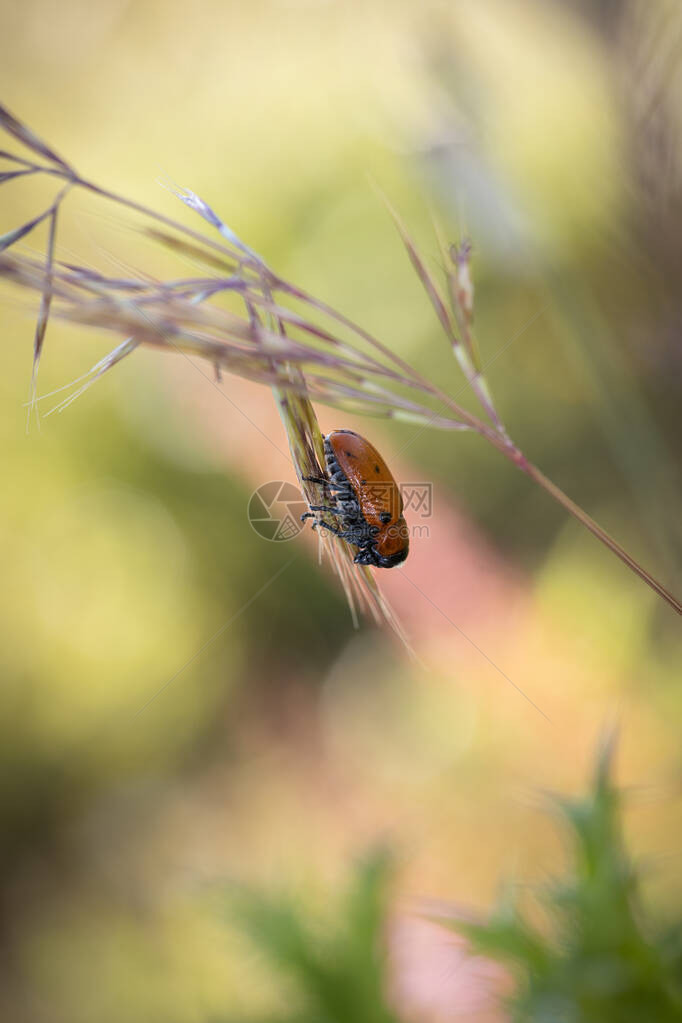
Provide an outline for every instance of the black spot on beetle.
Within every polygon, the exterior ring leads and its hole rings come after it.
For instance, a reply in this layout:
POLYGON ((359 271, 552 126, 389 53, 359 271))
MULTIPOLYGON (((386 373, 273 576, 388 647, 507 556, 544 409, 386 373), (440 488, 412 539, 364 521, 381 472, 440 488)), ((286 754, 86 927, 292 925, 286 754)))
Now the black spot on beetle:
POLYGON ((378 475, 380 472, 380 466, 375 464, 374 470, 378 475))
POLYGON ((388 524, 391 520, 391 516, 389 513, 385 512, 380 514, 380 519, 383 524, 388 524))

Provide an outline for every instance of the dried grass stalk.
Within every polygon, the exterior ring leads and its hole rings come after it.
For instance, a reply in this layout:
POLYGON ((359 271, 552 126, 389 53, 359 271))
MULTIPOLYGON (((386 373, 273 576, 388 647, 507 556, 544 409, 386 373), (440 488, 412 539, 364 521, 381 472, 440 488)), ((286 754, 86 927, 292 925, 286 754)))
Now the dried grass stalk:
MULTIPOLYGON (((270 386, 280 409, 299 483, 309 505, 319 503, 315 487, 303 478, 320 474, 323 463, 322 438, 312 402, 320 402, 344 411, 397 420, 443 430, 473 431, 493 446, 569 512, 681 615, 682 604, 592 519, 540 471, 512 441, 498 413, 479 358, 473 330, 473 288, 470 270, 471 246, 466 242, 448 248, 439 237, 443 262, 445 294, 433 276, 400 218, 390 210, 408 255, 482 415, 476 417, 365 330, 322 301, 280 277, 193 191, 173 189, 176 196, 209 224, 221 240, 203 234, 83 178, 50 147, 0 105, 0 128, 29 150, 30 158, 2 149, 0 157, 9 167, 0 173, 0 185, 19 176, 33 174, 55 179, 61 189, 48 209, 0 237, 0 276, 42 295, 34 342, 32 400, 35 404, 35 381, 49 316, 112 332, 123 340, 75 384, 75 389, 52 410, 63 410, 99 378, 142 345, 201 356, 217 370, 270 386), (147 237, 206 269, 200 276, 166 281, 151 280, 147 275, 116 278, 55 259, 57 220, 64 200, 77 187, 143 216, 147 237), (46 220, 50 221, 46 256, 39 261, 18 253, 15 245, 46 220), (217 303, 226 292, 239 296, 243 312, 235 313, 217 303)), ((330 556, 345 589, 354 618, 361 610, 401 631, 369 568, 352 564, 353 549, 320 536, 320 543, 330 556)))

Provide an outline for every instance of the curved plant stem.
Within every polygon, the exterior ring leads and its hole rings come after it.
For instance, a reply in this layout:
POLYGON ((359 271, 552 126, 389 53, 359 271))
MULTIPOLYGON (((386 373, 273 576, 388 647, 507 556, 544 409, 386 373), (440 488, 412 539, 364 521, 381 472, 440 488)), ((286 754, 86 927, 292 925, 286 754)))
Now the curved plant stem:
MULTIPOLYGON (((529 461, 511 439, 498 413, 478 360, 471 330, 473 319, 473 287, 469 273, 470 242, 451 247, 450 255, 456 271, 446 269, 445 273, 455 322, 451 319, 436 282, 399 216, 384 197, 410 259, 472 391, 492 423, 491 427, 467 413, 463 415, 457 405, 441 393, 437 395, 470 428, 482 436, 510 460, 594 535, 677 612, 682 615, 682 604, 660 583, 654 578, 581 508, 529 461)), ((439 238, 445 264, 445 248, 439 238)))
POLYGON ((536 466, 527 460, 523 454, 513 445, 495 443, 495 446, 531 479, 543 489, 609 549, 671 607, 682 616, 682 603, 644 568, 612 537, 578 505, 555 484, 536 466))
POLYGON ((584 511, 577 505, 533 464, 527 463, 523 468, 527 475, 537 483, 619 558, 678 613, 682 616, 682 603, 659 582, 652 576, 636 561, 604 530, 584 511))

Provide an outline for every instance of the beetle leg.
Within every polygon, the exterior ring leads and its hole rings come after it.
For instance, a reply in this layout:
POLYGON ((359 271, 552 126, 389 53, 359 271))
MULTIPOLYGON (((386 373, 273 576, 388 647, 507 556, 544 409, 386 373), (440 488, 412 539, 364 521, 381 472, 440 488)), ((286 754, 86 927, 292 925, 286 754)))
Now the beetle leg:
POLYGON ((331 479, 324 477, 305 476, 300 478, 303 481, 308 481, 316 483, 330 490, 341 491, 347 489, 347 483, 343 485, 331 479))
POLYGON ((311 510, 301 515, 299 520, 304 521, 310 518, 314 519, 313 528, 318 525, 320 525, 336 533, 336 535, 343 536, 343 532, 337 528, 331 527, 317 516, 316 512, 325 511, 331 513, 336 516, 337 512, 336 508, 325 506, 310 506, 311 510))
POLYGON ((336 515, 337 509, 325 506, 311 506, 311 510, 305 513, 300 516, 300 521, 304 521, 311 518, 318 522, 320 521, 316 513, 321 511, 325 511, 336 515))
POLYGON ((336 536, 345 540, 345 536, 343 531, 327 523, 322 520, 317 520, 316 523, 319 527, 325 528, 336 536))

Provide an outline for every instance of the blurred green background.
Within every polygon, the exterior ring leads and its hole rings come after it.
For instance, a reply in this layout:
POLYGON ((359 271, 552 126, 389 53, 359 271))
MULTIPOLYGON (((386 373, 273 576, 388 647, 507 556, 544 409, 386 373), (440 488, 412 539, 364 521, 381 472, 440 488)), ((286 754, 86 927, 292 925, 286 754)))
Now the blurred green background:
MULTIPOLYGON (((205 887, 226 880, 297 889, 302 900, 332 899, 353 855, 384 837, 400 851, 399 892, 487 907, 502 873, 537 882, 560 866, 565 851, 534 806, 538 790, 579 788, 604 720, 620 723, 619 778, 635 788, 626 822, 633 850, 648 861, 646 901, 661 914, 680 897, 680 631, 677 616, 530 482, 476 437, 392 427, 318 409, 323 429, 351 424, 374 439, 400 478, 434 483, 434 514, 404 569, 380 580, 404 623, 419 660, 367 623, 354 632, 340 589, 308 538, 269 544, 252 531, 245 514, 251 491, 268 480, 293 480, 284 434, 268 391, 227 378, 217 387, 185 359, 136 352, 67 410, 26 433, 33 313, 24 296, 3 285, 0 435, 3 459, 0 772, 2 994, 6 1019, 38 1021, 209 1020, 226 1011, 255 1012, 278 1001, 262 962, 205 902, 205 887)), ((681 445, 682 12, 675 2, 485 0, 475 3, 176 2, 0 0, 2 101, 92 180, 192 224, 190 217, 157 182, 164 175, 198 192, 279 272, 366 326, 465 403, 461 378, 371 180, 390 196, 436 268, 435 214, 452 238, 473 238, 477 333, 493 392, 513 439, 539 466, 679 596, 682 589, 681 445)), ((128 213, 74 196, 60 234, 63 259, 181 276, 193 271, 140 241, 128 213)), ((80 375, 112 346, 112 339, 52 322, 38 380, 43 394, 80 375)), ((11 183, 0 191, 0 232, 40 209, 44 185, 11 183)))

